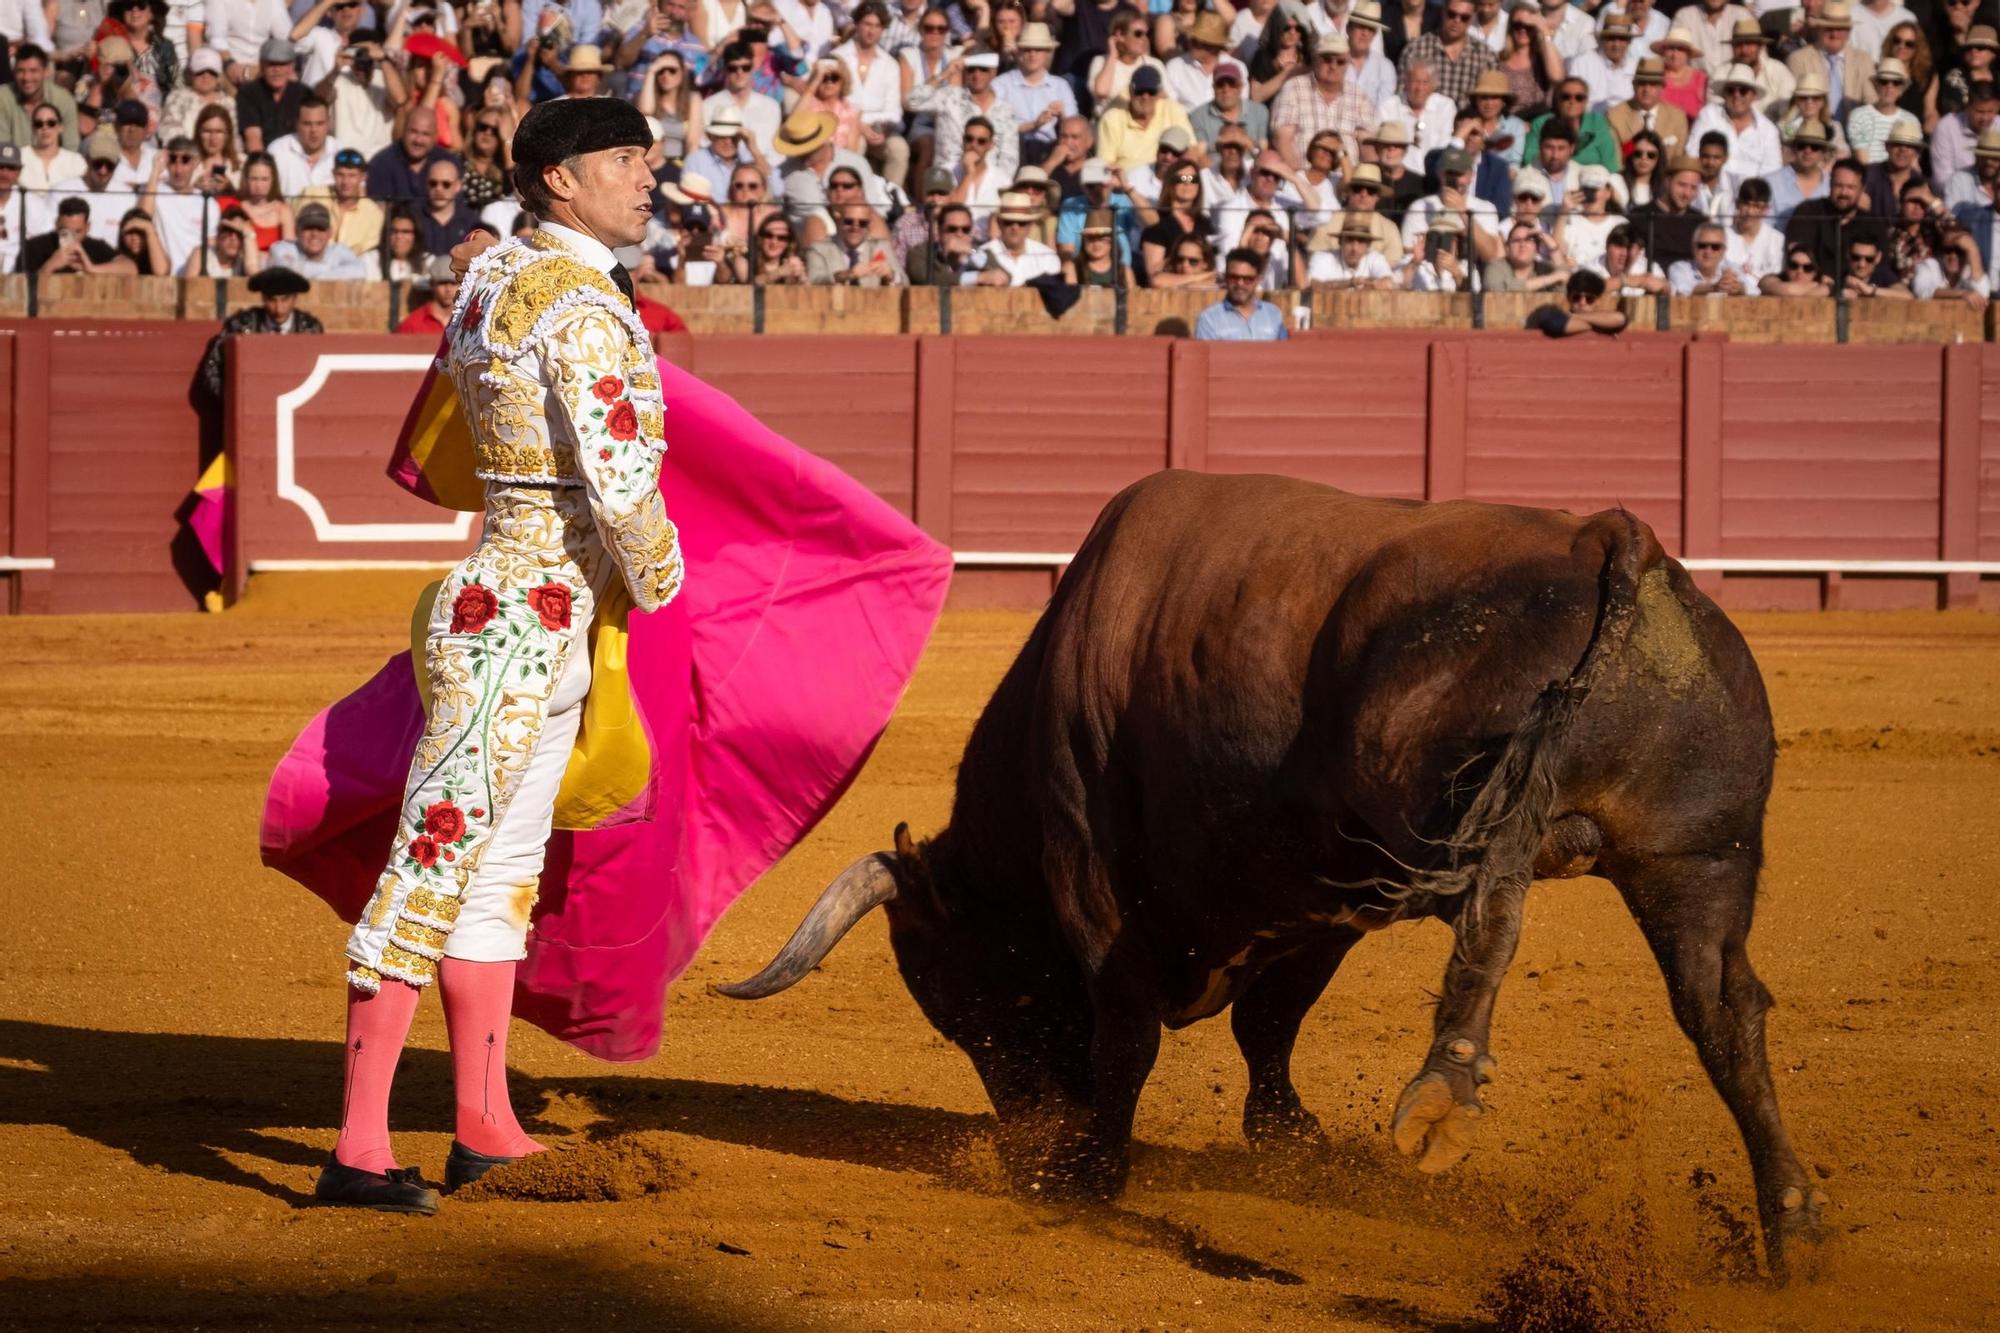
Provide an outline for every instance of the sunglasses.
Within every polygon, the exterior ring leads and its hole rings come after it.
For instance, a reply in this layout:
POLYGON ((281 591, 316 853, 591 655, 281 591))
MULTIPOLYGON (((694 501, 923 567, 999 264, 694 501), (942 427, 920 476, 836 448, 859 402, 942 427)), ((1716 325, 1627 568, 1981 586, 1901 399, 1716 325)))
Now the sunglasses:
POLYGON ((1232 285, 1255 284, 1258 280, 1258 275, 1253 273, 1249 274, 1239 273, 1225 273, 1225 282, 1232 285))
POLYGON ((1350 194, 1360 193, 1375 194, 1380 194, 1380 187, 1371 183, 1357 182, 1348 187, 1350 194))
POLYGON ((147 233, 141 230, 134 229, 121 233, 121 239, 127 241, 138 240, 144 242, 147 238, 147 233))
POLYGON ((1698 251, 1719 251, 1725 248, 1722 243, 1712 242, 1696 242, 1694 248, 1698 251))
POLYGON ((32 123, 34 128, 60 128, 63 122, 59 119, 35 118, 32 123))
POLYGON ((1025 227, 1029 225, 1026 221, 1018 219, 1002 219, 1000 225, 1004 228, 1012 228, 1025 227))
POLYGON ((1871 264, 1877 262, 1880 257, 1879 253, 1873 252, 1850 251, 1849 260, 1850 264, 1871 264))
POLYGON ((1793 261, 1786 265, 1787 271, 1811 273, 1816 271, 1816 263, 1793 261))
POLYGON ((1656 160, 1658 156, 1656 151, 1649 149, 1636 149, 1631 153, 1631 157, 1635 160, 1656 160))
POLYGON ((1558 95, 1557 101, 1564 103, 1579 103, 1588 101, 1588 93, 1577 94, 1563 93, 1558 95))
POLYGON ((752 63, 748 62, 730 62, 726 67, 726 72, 733 73, 750 72, 754 67, 752 63))
POLYGON ((759 182, 753 181, 738 181, 732 183, 729 188, 733 192, 737 192, 755 189, 759 187, 759 182))
POLYGON ((430 180, 425 183, 429 189, 437 190, 450 188, 457 183, 452 180, 430 180))
POLYGON ((492 123, 486 123, 482 122, 475 125, 475 132, 480 133, 492 133, 497 134, 499 131, 499 125, 492 123))
POLYGON ((1280 179, 1278 172, 1270 169, 1259 168, 1254 172, 1259 178, 1274 179, 1280 179))
POLYGON ((855 228, 865 228, 868 224, 868 220, 864 218, 842 218, 837 221, 839 226, 844 229, 855 228))
POLYGON ((972 231, 971 226, 964 224, 944 226, 941 230, 944 235, 969 235, 972 231))
POLYGON ((968 146, 989 146, 993 141, 990 136, 983 135, 977 136, 968 135, 963 138, 963 143, 968 146))
POLYGON ((1177 267, 1203 267, 1206 261, 1200 255, 1182 255, 1176 257, 1174 262, 1177 267))
POLYGON ((789 231, 768 231, 760 233, 760 240, 767 242, 789 243, 793 237, 789 231))
POLYGON ((170 163, 185 164, 197 162, 198 158, 195 154, 187 153, 170 153, 168 159, 170 163))
POLYGON ((1344 68, 1348 63, 1347 57, 1331 54, 1324 54, 1316 57, 1316 63, 1332 67, 1344 68))
POLYGON ((947 34, 950 30, 948 24, 933 24, 927 23, 920 26, 919 31, 924 34, 947 34))

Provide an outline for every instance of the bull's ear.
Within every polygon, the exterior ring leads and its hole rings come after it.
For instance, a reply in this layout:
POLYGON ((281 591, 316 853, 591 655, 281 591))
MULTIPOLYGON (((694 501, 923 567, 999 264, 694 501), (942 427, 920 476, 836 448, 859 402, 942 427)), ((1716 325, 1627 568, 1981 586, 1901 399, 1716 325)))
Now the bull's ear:
POLYGON ((911 835, 906 822, 899 822, 894 832, 894 846, 897 857, 910 868, 914 869, 921 864, 921 855, 911 835))

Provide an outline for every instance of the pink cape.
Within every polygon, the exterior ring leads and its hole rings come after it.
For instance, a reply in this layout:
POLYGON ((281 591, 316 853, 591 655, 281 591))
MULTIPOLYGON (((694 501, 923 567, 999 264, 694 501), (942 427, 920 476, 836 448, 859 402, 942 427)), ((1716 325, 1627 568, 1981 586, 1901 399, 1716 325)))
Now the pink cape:
MULTIPOLYGON (((683 971, 729 903, 815 825, 856 775, 895 707, 941 610, 951 573, 951 553, 838 469, 776 435, 724 394, 662 361, 670 442, 662 479, 689 569, 681 597, 658 613, 633 616, 629 672, 658 751, 664 782, 653 822, 552 837, 527 958, 519 970, 514 1012, 554 1035, 608 1061, 644 1060, 659 1048, 666 985, 683 971)), ((348 922, 360 915, 386 862, 406 774, 424 720, 408 653, 401 653, 358 690, 315 717, 278 766, 268 791, 261 836, 263 860, 319 894, 348 922)))

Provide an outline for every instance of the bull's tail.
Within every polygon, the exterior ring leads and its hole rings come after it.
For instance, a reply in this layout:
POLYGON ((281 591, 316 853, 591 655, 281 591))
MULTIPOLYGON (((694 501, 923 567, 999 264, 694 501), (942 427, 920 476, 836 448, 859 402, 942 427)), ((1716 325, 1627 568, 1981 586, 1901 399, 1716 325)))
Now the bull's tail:
POLYGON ((1528 880, 1553 816, 1568 735, 1581 706, 1627 642, 1638 613, 1639 580, 1645 569, 1663 554, 1649 530, 1628 512, 1620 508, 1593 516, 1577 534, 1571 553, 1580 564, 1597 557, 1600 594, 1591 636, 1569 676, 1545 685, 1504 746, 1451 832, 1432 845, 1438 862, 1430 868, 1414 868, 1405 893, 1452 897, 1468 895, 1465 908, 1475 914, 1492 890, 1503 882, 1528 880))

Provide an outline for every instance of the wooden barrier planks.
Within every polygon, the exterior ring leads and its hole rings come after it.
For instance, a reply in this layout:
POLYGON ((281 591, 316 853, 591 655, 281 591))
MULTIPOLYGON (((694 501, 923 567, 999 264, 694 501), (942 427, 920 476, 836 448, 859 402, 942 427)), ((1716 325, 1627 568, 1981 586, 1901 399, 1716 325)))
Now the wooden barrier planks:
POLYGON ((1343 333, 1272 347, 1243 344, 1207 345, 1205 467, 1213 472, 1280 472, 1368 494, 1424 498, 1425 482, 1427 344, 1418 340, 1385 341, 1362 333, 1343 333))

